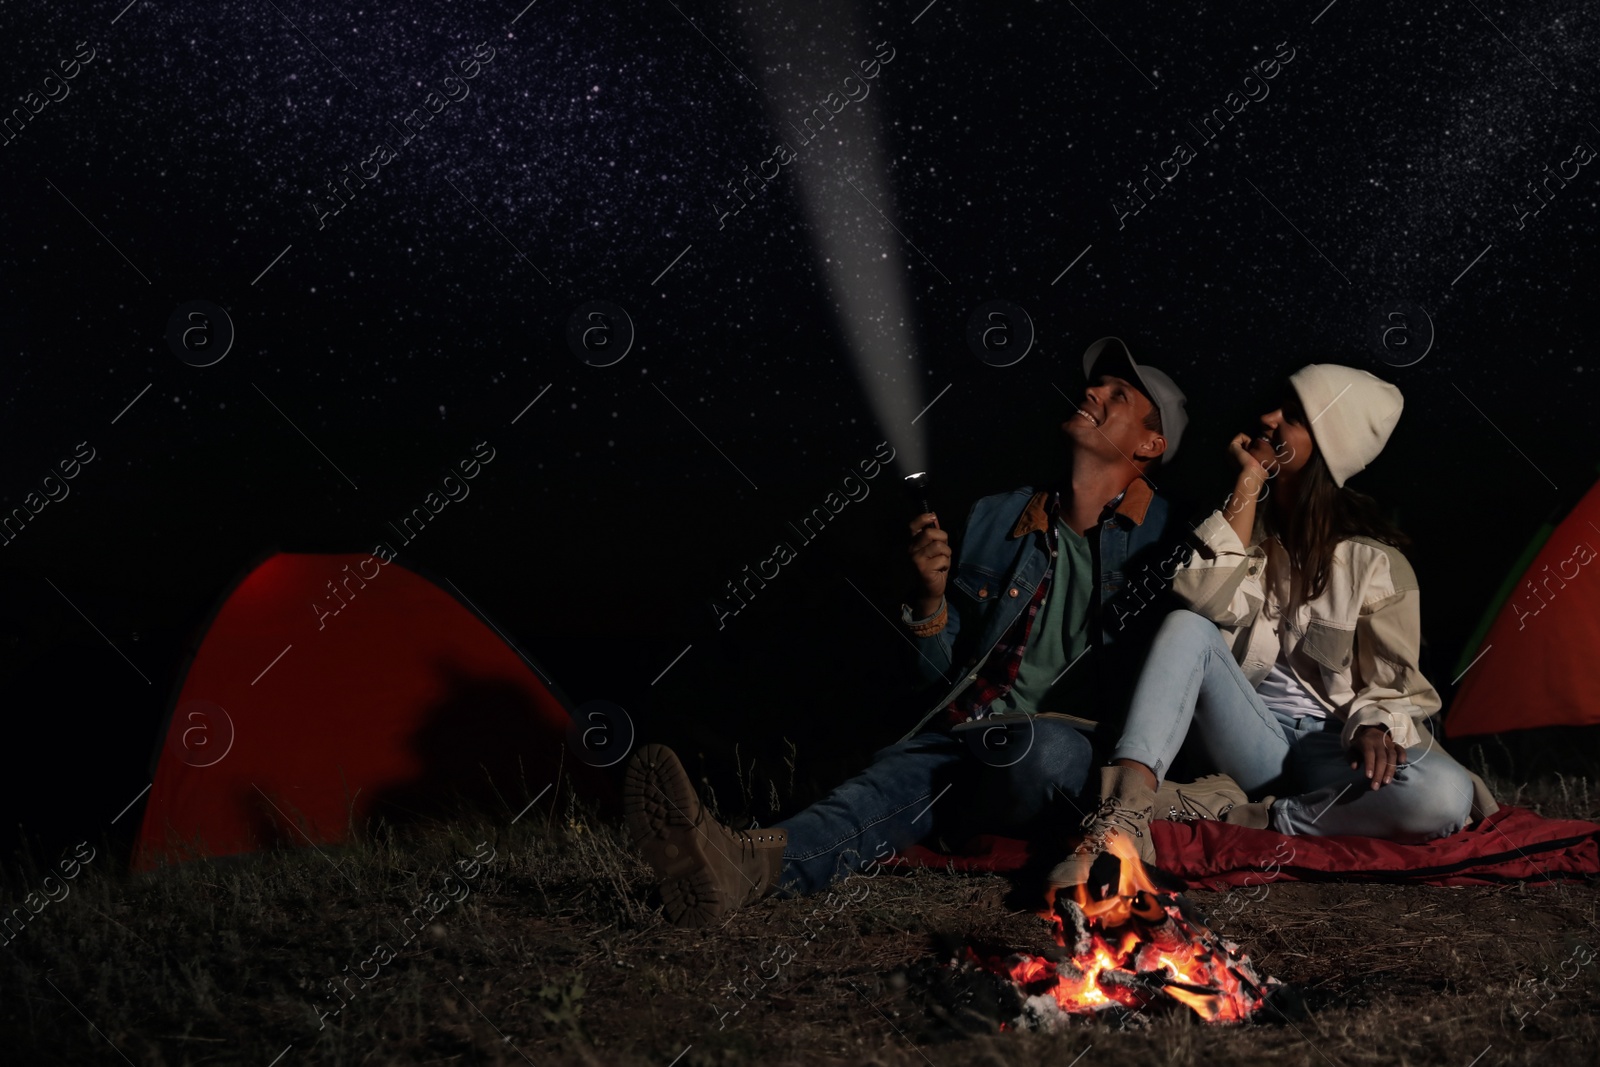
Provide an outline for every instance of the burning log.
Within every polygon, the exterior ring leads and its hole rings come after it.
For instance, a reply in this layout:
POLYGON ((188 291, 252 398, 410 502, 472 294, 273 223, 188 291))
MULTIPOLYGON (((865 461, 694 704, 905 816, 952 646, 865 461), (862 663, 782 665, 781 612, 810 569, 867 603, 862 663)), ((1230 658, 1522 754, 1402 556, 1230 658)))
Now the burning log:
POLYGON ((1063 920, 1061 944, 1075 957, 1082 957, 1092 954, 1092 937, 1088 920, 1083 911, 1075 902, 1069 900, 1056 903, 1056 913, 1063 920))
POLYGON ((1130 917, 1133 925, 1139 929, 1142 940, 1161 949, 1172 950, 1189 943, 1192 939, 1187 929, 1188 925, 1180 916, 1170 913, 1158 895, 1139 890, 1129 904, 1130 917))
POLYGON ((1136 971, 1141 974, 1164 971, 1167 965, 1161 960, 1164 950, 1155 944, 1144 944, 1136 951, 1133 960, 1136 971))
POLYGON ((1139 996, 1141 1001, 1147 1000, 1150 996, 1160 992, 1163 984, 1161 975, 1154 973, 1141 974, 1117 968, 1105 968, 1098 974, 1097 979, 1103 986, 1118 987, 1128 990, 1139 996))

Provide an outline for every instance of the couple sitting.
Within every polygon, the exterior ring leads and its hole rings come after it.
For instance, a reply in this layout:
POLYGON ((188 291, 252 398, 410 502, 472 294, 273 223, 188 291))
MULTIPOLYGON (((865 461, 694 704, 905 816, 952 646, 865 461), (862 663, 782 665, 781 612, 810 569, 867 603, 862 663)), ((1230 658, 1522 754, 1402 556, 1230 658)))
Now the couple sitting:
POLYGON ((924 682, 941 682, 939 701, 911 733, 822 800, 770 829, 734 831, 708 816, 677 757, 662 745, 645 746, 626 769, 625 808, 629 832, 659 876, 668 920, 698 926, 771 892, 810 893, 908 844, 956 845, 979 832, 1006 833, 1059 843, 1063 856, 1049 874, 1050 891, 1089 882, 1096 861, 1119 835, 1153 863, 1150 818, 1211 818, 1291 834, 1358 834, 1415 843, 1452 833, 1495 807, 1482 783, 1437 745, 1425 723, 1442 701, 1418 668, 1420 618, 1416 578, 1399 548, 1407 542, 1370 499, 1344 486, 1382 450, 1403 408, 1399 390, 1363 370, 1318 363, 1297 370, 1255 437, 1240 433, 1228 446, 1239 473, 1226 504, 1190 530, 1146 475, 1176 451, 1187 420, 1184 395, 1166 373, 1136 364, 1120 339, 1104 338, 1085 352, 1086 388, 1081 406, 1061 426, 1070 448, 1068 480, 1058 489, 997 494, 978 500, 967 519, 958 563, 934 514, 912 520, 909 552, 921 586, 902 614, 924 682), (1165 779, 1186 739, 1186 755, 1218 773, 1181 785, 1165 779), (1099 762, 1099 800, 1078 800, 1099 762))

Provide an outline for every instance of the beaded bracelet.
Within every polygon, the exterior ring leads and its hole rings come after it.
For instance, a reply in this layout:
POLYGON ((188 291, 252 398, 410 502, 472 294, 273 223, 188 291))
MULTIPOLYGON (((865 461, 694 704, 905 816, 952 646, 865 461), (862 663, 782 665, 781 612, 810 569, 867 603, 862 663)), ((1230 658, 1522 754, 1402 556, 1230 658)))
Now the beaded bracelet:
POLYGON ((948 608, 946 599, 942 598, 938 611, 926 621, 921 623, 908 623, 908 628, 913 635, 919 637, 928 637, 938 634, 945 628, 948 617, 948 608))

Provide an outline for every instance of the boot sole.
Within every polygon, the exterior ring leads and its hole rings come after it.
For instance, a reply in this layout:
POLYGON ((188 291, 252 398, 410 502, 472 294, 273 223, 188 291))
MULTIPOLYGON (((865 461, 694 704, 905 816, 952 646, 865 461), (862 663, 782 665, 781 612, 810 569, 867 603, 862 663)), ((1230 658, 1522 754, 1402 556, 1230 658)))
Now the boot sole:
POLYGON ((626 769, 624 784, 624 815, 630 837, 658 875, 666 916, 675 925, 702 926, 731 911, 736 902, 730 901, 711 873, 710 842, 699 827, 701 807, 697 794, 676 756, 663 745, 647 745, 640 749, 626 769))

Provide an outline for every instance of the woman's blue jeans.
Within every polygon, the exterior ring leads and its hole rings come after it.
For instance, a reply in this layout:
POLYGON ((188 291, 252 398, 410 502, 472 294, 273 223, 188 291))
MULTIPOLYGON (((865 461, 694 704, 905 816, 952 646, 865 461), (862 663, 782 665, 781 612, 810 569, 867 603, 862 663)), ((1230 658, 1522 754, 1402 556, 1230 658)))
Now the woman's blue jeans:
POLYGON ((1178 610, 1167 617, 1158 631, 1135 687, 1125 726, 1112 758, 1138 761, 1162 779, 1190 733, 1210 768, 1228 774, 1251 796, 1274 792, 1280 797, 1270 810, 1270 827, 1285 834, 1369 836, 1413 843, 1454 833, 1469 821, 1473 789, 1468 773, 1424 730, 1425 740, 1407 750, 1407 762, 1397 769, 1392 782, 1376 790, 1340 744, 1342 723, 1338 718, 1297 717, 1269 711, 1236 662, 1216 625, 1191 611, 1178 610))
POLYGON ((781 882, 785 894, 814 893, 872 861, 884 862, 906 846, 940 839, 955 844, 977 833, 1023 833, 1052 822, 1075 827, 1083 817, 1079 802, 1093 759, 1089 738, 1062 720, 1032 719, 1024 723, 958 737, 930 730, 879 751, 864 771, 797 815, 776 825, 788 831, 781 882))

